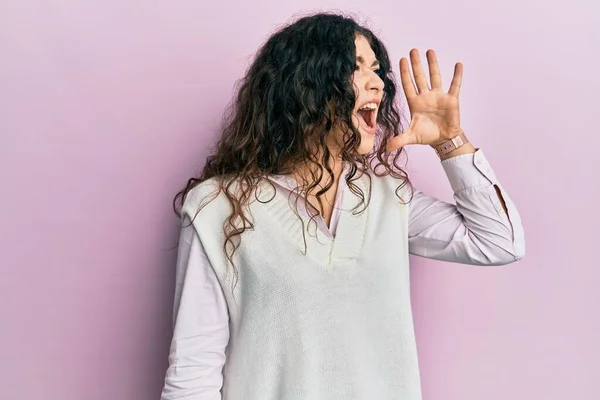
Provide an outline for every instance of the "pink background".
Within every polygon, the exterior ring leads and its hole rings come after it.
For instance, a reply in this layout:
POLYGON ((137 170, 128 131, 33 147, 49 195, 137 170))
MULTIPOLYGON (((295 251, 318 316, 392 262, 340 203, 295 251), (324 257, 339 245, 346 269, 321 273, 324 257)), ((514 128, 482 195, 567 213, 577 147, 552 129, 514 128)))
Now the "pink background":
MULTIPOLYGON (((157 400, 162 386, 170 337, 177 221, 170 209, 173 193, 203 164, 222 112, 252 55, 268 34, 298 12, 316 9, 345 9, 366 18, 382 36, 396 61, 412 47, 437 49, 447 85, 455 60, 465 62, 462 107, 464 126, 471 140, 484 151, 521 211, 526 230, 528 254, 524 261, 502 268, 478 268, 412 259, 413 297, 425 400, 600 399, 600 292, 597 287, 600 278, 598 198, 600 194, 597 159, 600 149, 598 116, 600 9, 590 1, 508 0, 499 2, 471 0, 415 2, 383 1, 359 2, 306 0, 291 6, 264 0, 244 2, 108 0, 80 1, 4 0, 0 4, 0 400, 157 400)), ((434 154, 427 148, 410 149, 412 178, 421 189, 449 201, 452 193, 434 154)))

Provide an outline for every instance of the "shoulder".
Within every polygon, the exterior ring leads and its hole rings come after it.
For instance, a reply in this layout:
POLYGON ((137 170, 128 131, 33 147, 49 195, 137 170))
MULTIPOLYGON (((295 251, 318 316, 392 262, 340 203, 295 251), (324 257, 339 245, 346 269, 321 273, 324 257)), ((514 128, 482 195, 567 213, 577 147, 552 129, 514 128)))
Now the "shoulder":
POLYGON ((198 184, 187 193, 181 210, 182 216, 187 216, 193 219, 198 215, 210 215, 216 213, 221 209, 228 212, 228 206, 229 202, 221 188, 220 181, 218 178, 211 178, 198 184))
MULTIPOLYGON (((188 192, 183 203, 181 212, 182 216, 188 216, 193 219, 198 216, 203 221, 217 219, 222 222, 233 213, 233 207, 230 198, 236 199, 252 197, 254 192, 260 185, 256 184, 251 187, 242 184, 238 178, 226 179, 219 177, 214 177, 198 184, 188 192), (250 193, 245 194, 249 189, 250 193)), ((248 204, 241 204, 242 208, 246 209, 248 204)))
POLYGON ((410 200, 413 188, 409 178, 398 173, 393 173, 377 174, 371 170, 367 173, 370 175, 372 194, 374 196, 388 198, 392 196, 400 200, 404 203, 406 203, 410 200))

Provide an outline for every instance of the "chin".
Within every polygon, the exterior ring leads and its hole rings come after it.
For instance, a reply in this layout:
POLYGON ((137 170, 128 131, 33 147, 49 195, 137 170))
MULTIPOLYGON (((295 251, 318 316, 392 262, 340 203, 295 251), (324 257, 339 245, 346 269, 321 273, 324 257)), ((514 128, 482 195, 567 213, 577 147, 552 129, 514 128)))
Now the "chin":
POLYGON ((371 134, 361 132, 361 142, 357 148, 357 152, 362 155, 364 155, 370 153, 373 149, 375 145, 375 136, 371 134))

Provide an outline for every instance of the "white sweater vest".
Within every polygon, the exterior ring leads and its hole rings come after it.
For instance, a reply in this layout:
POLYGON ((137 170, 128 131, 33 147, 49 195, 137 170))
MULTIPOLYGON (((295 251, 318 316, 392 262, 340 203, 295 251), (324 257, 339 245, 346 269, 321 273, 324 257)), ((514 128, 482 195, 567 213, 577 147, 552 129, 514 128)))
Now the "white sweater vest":
MULTIPOLYGON (((301 213, 304 226, 290 205, 287 195, 279 192, 274 196, 272 185, 261 184, 259 198, 264 202, 254 201, 248 206, 255 228, 242 233, 240 246, 233 258, 239 273, 234 293, 232 289, 235 276, 223 253, 224 236, 222 227, 232 208, 222 193, 199 213, 193 223, 226 297, 230 320, 230 341, 226 351, 226 363, 224 367, 223 400, 421 400, 420 379, 410 299, 408 252, 408 207, 400 202, 394 191, 400 182, 390 177, 377 177, 371 174, 371 200, 365 211, 354 216, 351 210, 359 200, 349 189, 345 191, 335 240, 328 238, 301 213)), ((214 179, 195 187, 188 195, 183 210, 184 215, 194 216, 199 205, 207 200, 216 186, 214 179)), ((364 176, 356 183, 369 198, 369 178, 364 176)))

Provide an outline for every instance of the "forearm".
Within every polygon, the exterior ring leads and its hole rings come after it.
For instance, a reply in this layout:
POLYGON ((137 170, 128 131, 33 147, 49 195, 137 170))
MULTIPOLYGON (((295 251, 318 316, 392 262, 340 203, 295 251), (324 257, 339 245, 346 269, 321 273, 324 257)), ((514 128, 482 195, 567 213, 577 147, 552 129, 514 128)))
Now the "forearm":
MULTIPOLYGON (((440 157, 441 162, 442 161, 458 156, 468 154, 472 154, 476 152, 477 149, 470 141, 455 149, 449 153, 440 157)), ((506 204, 504 199, 498 186, 495 186, 496 193, 500 201, 505 212, 508 212, 506 204)), ((430 146, 433 147, 435 146, 430 146)))
POLYGON ((525 252, 524 234, 519 214, 514 204, 497 179, 482 151, 478 150, 474 153, 444 159, 442 163, 454 193, 455 204, 446 203, 416 191, 410 204, 409 241, 411 253, 440 260, 480 265, 498 265, 512 262, 523 257, 525 252))

